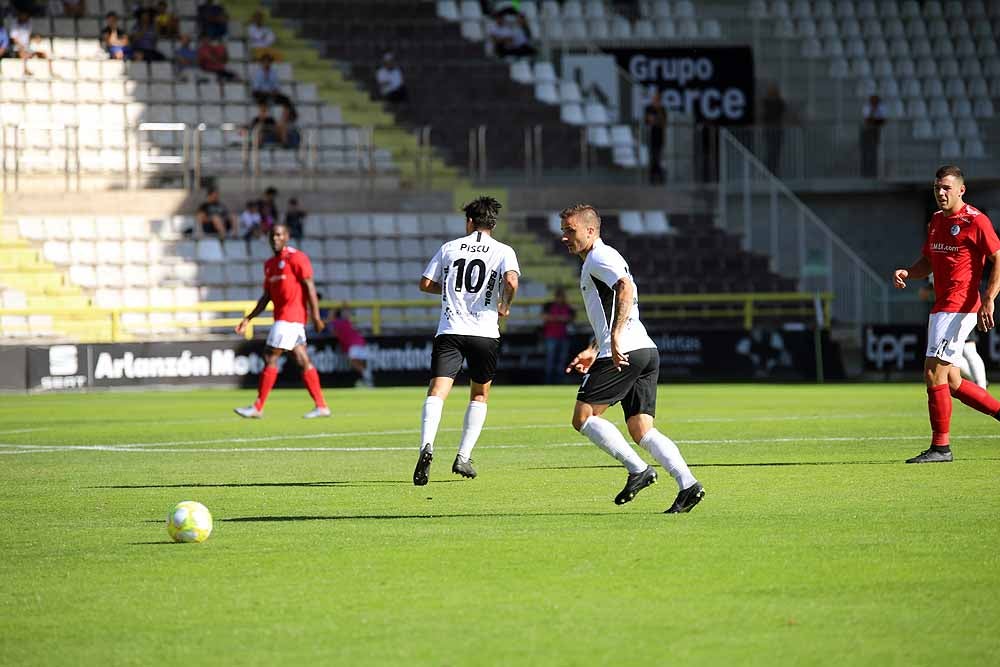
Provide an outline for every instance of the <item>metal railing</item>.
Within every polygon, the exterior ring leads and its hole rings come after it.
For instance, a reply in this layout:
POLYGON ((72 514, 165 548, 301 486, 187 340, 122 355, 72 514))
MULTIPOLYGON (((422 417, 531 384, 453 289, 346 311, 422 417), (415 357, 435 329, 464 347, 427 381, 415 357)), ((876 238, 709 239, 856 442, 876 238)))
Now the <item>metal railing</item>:
MULTIPOLYGON (((179 177, 186 189, 196 188, 205 173, 235 173, 253 182, 272 170, 262 157, 266 152, 270 156, 287 151, 294 156, 296 173, 314 181, 319 173, 350 174, 369 179, 376 174, 376 151, 373 127, 348 124, 321 124, 301 130, 299 146, 293 149, 264 144, 232 122, 216 125, 163 122, 143 122, 114 126, 29 123, 0 124, 0 162, 3 192, 19 191, 22 178, 31 175, 63 176, 65 191, 80 191, 82 178, 98 175, 120 176, 127 188, 142 187, 144 177, 152 173, 179 177), (124 144, 113 146, 121 152, 114 161, 82 160, 84 151, 96 152, 103 149, 93 142, 84 145, 81 139, 112 131, 124 140, 124 144), (342 142, 320 141, 320 132, 333 129, 342 142), (222 140, 209 143, 203 139, 208 132, 221 133, 222 140), (41 142, 24 138, 39 133, 49 133, 50 139, 41 142)), ((416 156, 429 171, 429 127, 425 133, 425 149, 416 156)))
POLYGON ((768 255, 772 272, 796 280, 801 291, 823 291, 835 295, 833 317, 839 323, 885 322, 888 317, 888 284, 777 178, 728 129, 719 131, 720 149, 718 204, 718 222, 725 230, 741 235, 743 250, 768 255))
MULTIPOLYGON (((233 329, 255 305, 255 301, 210 301, 186 305, 108 308, 75 308, 41 307, 0 309, 0 333, 11 341, 27 338, 72 339, 87 342, 119 342, 170 335, 198 336, 231 334, 233 329)), ((763 320, 795 321, 816 328, 830 328, 834 295, 823 292, 810 293, 766 293, 667 295, 646 295, 642 297, 643 319, 650 323, 660 322, 668 326, 685 319, 722 321, 749 330, 763 320)), ((438 300, 352 301, 351 306, 356 320, 377 336, 389 330, 412 331, 414 323, 429 327, 439 318, 440 306, 438 300)), ((548 298, 517 299, 510 328, 527 330, 537 328, 537 311, 530 310, 549 302, 548 298)), ((274 320, 263 314, 250 323, 243 336, 248 339, 255 337, 255 327, 271 325, 274 320)), ((341 302, 321 301, 320 306, 323 311, 341 306, 341 302)), ((570 301, 580 306, 579 298, 574 294, 570 301)))

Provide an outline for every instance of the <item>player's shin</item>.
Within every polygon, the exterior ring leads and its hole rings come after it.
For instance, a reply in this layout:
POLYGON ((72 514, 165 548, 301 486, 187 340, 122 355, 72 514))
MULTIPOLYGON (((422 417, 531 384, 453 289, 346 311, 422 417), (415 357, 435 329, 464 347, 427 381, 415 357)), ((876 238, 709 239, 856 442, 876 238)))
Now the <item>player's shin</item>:
POLYGON ((951 391, 952 395, 966 405, 985 414, 992 416, 996 415, 1000 408, 1000 402, 990 394, 987 390, 972 382, 963 380, 959 387, 951 391))
POLYGON ((639 473, 648 467, 646 463, 630 446, 620 431, 612 423, 597 416, 590 416, 580 428, 580 432, 587 437, 596 445, 620 462, 626 467, 629 473, 639 473))
POLYGON ((472 451, 481 433, 487 414, 487 403, 479 401, 471 401, 468 406, 464 417, 463 428, 458 455, 460 461, 466 462, 470 459, 472 451))
POLYGON ((421 446, 428 451, 433 451, 434 442, 441 418, 443 406, 443 399, 436 396, 428 396, 425 400, 422 411, 421 434, 421 446))
POLYGON ((952 412, 952 403, 948 384, 942 384, 927 388, 929 417, 932 430, 932 446, 944 447, 949 444, 950 421, 952 412))
POLYGON ((323 408, 327 407, 322 391, 318 372, 315 367, 311 367, 303 373, 303 380, 307 389, 317 408, 323 408))
POLYGON ((639 443, 643 448, 650 452, 660 465, 672 475, 681 490, 688 488, 697 481, 691 472, 686 462, 675 443, 668 437, 653 427, 645 434, 639 443))
POLYGON ((271 390, 275 384, 278 373, 278 367, 267 366, 263 370, 260 375, 259 381, 258 396, 253 406, 260 412, 263 411, 265 403, 271 390))

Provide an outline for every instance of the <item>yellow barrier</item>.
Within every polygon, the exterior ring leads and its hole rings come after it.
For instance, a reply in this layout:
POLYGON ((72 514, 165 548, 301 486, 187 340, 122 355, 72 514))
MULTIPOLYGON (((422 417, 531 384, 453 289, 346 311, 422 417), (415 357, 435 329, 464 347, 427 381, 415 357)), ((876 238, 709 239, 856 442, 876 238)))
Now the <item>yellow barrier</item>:
MULTIPOLYGON (((256 301, 214 301, 182 306, 156 306, 111 309, 103 308, 44 309, 37 308, 0 309, 0 335, 7 337, 20 335, 86 339, 93 342, 121 342, 135 339, 130 329, 140 328, 152 334, 181 329, 189 331, 219 328, 233 329, 255 305, 256 301), (122 322, 126 314, 174 314, 173 318, 145 322, 135 326, 122 322), (52 318, 51 323, 32 326, 31 319, 52 318), (216 313, 222 317, 201 319, 202 313, 216 313), (9 321, 11 317, 25 319, 24 324, 9 321)), ((802 318, 815 323, 817 299, 819 303, 824 329, 830 326, 832 293, 742 293, 732 294, 642 295, 643 320, 691 318, 740 318, 745 329, 751 329, 756 318, 802 318)), ((422 308, 427 310, 427 317, 403 318, 401 322, 433 323, 438 319, 439 302, 427 300, 401 300, 397 301, 358 301, 349 303, 353 311, 370 311, 370 328, 374 335, 382 334, 385 308, 422 308)), ((244 334, 247 339, 253 339, 255 325, 270 325, 273 319, 263 314, 251 322, 244 334)), ((526 298, 515 301, 514 308, 537 306, 548 302, 549 298, 526 298)), ((341 306, 341 302, 321 301, 321 309, 327 310, 341 306)), ((569 301, 580 309, 579 295, 574 294, 569 301)), ((270 304, 265 312, 272 312, 270 304)))

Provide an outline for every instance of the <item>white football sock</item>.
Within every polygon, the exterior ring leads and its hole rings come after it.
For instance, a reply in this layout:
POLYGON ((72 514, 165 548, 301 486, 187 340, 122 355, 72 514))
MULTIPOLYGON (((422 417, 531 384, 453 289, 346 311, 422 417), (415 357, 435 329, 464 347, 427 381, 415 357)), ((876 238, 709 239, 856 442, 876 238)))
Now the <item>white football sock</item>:
POLYGON ((464 462, 468 461, 472 451, 481 433, 487 414, 487 403, 478 401, 471 401, 468 406, 464 417, 463 430, 458 455, 459 459, 464 462))
POLYGON ((643 448, 650 452, 655 459, 672 475, 681 490, 688 488, 697 481, 693 475, 676 445, 670 438, 653 428, 648 431, 639 443, 643 448))
POLYGON ((963 358, 967 363, 971 378, 975 383, 981 387, 986 388, 988 384, 986 374, 985 364, 977 349, 976 343, 968 341, 964 344, 963 353, 963 358))
POLYGON ((645 470, 648 466, 644 460, 631 448, 622 434, 612 423, 597 416, 590 416, 579 431, 590 439, 593 443, 623 464, 630 473, 637 473, 645 470))
POLYGON ((435 396, 428 396, 424 402, 422 414, 421 437, 421 447, 425 447, 427 451, 433 452, 433 446, 441 418, 444 400, 439 397, 435 396))

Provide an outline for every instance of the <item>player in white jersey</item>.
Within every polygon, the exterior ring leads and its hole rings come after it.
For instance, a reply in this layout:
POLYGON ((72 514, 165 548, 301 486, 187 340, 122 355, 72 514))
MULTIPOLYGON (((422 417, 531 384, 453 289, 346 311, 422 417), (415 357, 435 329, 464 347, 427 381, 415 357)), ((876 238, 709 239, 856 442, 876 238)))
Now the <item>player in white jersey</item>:
POLYGON ((583 259, 580 284, 587 314, 595 336, 590 346, 576 355, 566 370, 583 373, 572 421, 574 428, 624 465, 628 471, 626 485, 614 500, 620 505, 631 501, 639 491, 657 481, 657 474, 631 447, 616 426, 602 417, 608 407, 621 401, 629 433, 635 442, 647 450, 673 476, 679 487, 678 496, 665 513, 689 512, 703 497, 706 491, 692 474, 675 443, 654 427, 659 360, 659 352, 639 318, 637 291, 627 263, 618 251, 604 243, 600 237, 601 219, 591 205, 580 204, 561 211, 562 241, 569 251, 583 259))
POLYGON ((491 197, 481 197, 464 207, 467 235, 444 244, 427 265, 420 282, 421 291, 442 295, 441 315, 433 347, 431 381, 423 407, 420 451, 413 475, 414 485, 427 485, 434 444, 444 403, 464 362, 468 363, 470 382, 470 402, 466 410, 459 450, 452 467, 452 472, 470 478, 477 476, 469 458, 485 422, 489 389, 495 374, 500 341, 499 318, 507 316, 518 286, 519 268, 516 256, 512 248, 491 238, 501 204, 491 197))

